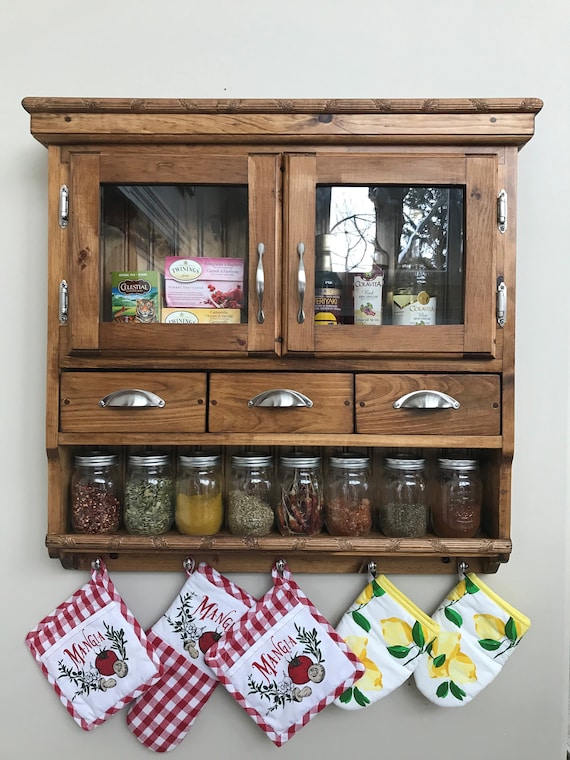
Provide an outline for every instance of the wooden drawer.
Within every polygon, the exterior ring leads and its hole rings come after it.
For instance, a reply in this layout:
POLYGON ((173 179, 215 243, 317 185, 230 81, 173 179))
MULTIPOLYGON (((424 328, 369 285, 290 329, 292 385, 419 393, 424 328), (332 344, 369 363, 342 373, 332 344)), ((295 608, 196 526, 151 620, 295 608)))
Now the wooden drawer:
POLYGON ((165 372, 147 373, 112 372, 64 372, 61 377, 60 392, 60 428, 62 432, 205 432, 206 402, 206 373, 165 372), (151 394, 158 396, 165 404, 142 406, 146 403, 159 403, 151 394), (103 407, 99 401, 111 395, 115 393, 103 407))
POLYGON ((353 374, 302 373, 215 373, 210 376, 209 432, 302 433, 353 433, 353 374), (292 393, 298 393, 312 400, 312 406, 297 406, 289 405, 297 402, 292 393), (261 402, 268 405, 254 406, 249 404, 250 400, 270 391, 269 398, 261 402))
POLYGON ((501 384, 499 375, 469 374, 446 375, 428 374, 358 374, 355 383, 356 411, 356 427, 358 433, 367 434, 444 435, 483 435, 496 436, 501 434, 501 384), (446 403, 438 394, 444 394, 459 402, 458 408, 421 408, 422 404, 446 403), (429 391, 434 392, 415 395, 397 408, 393 407, 395 402, 408 394, 429 391), (407 407, 406 403, 421 405, 407 407))

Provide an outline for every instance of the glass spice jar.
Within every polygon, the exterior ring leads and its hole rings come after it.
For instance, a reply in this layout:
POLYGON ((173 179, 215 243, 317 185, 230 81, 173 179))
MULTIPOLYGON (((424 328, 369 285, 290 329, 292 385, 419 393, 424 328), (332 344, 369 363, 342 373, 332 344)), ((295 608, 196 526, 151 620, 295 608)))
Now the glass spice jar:
POLYGON ((153 453, 129 455, 124 492, 124 523, 128 533, 142 535, 157 535, 165 533, 171 528, 174 520, 174 481, 171 457, 166 454, 153 453))
POLYGON ((74 468, 71 480, 71 526, 74 533, 87 534, 106 534, 116 532, 119 528, 121 516, 121 506, 120 493, 121 487, 118 455, 101 452, 90 452, 92 453, 74 456, 74 468))
POLYGON ((388 537, 421 537, 428 531, 429 515, 426 490, 425 459, 387 458, 385 462, 385 475, 382 502, 380 506, 378 518, 380 530, 388 537))
POLYGON ((179 456, 176 493, 176 503, 175 518, 176 526, 180 533, 193 536, 214 535, 221 530, 224 518, 221 461, 221 456, 216 454, 195 453, 195 454, 179 456))
POLYGON ((322 529, 324 520, 321 463, 321 457, 301 452, 287 454, 280 458, 280 497, 277 504, 276 513, 276 522, 279 532, 283 535, 317 535, 322 529))
POLYGON ((334 536, 363 536, 368 534, 372 527, 372 508, 370 498, 370 487, 369 483, 370 469, 368 457, 361 457, 354 454, 345 454, 337 457, 330 457, 328 477, 325 483, 325 524, 329 533, 334 536))
POLYGON ((480 526, 482 498, 482 485, 478 462, 474 459, 456 459, 440 458, 438 462, 439 468, 439 489, 432 506, 432 525, 434 533, 441 537, 462 537, 469 538, 476 535, 480 526))
POLYGON ((260 454, 253 452, 249 452, 232 456, 232 465, 227 507, 227 522, 229 531, 234 535, 245 536, 262 536, 270 533, 274 524, 273 500, 274 496, 273 477, 273 460, 271 455, 260 454))

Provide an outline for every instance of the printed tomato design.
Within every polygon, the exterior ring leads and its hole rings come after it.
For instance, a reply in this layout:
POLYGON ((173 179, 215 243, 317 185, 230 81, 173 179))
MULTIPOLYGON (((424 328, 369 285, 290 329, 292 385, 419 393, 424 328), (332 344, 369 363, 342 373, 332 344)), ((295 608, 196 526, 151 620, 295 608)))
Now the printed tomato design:
POLYGON ((104 676, 110 676, 115 673, 114 666, 118 659, 116 653, 108 649, 103 649, 97 656, 95 660, 95 665, 98 671, 104 676))
POLYGON ((212 631, 207 631, 200 636, 198 643, 200 650, 204 653, 220 639, 221 635, 220 633, 212 631))
POLYGON ((309 670, 314 664, 312 660, 306 655, 296 655, 289 661, 288 668, 288 673, 293 683, 300 685, 305 684, 310 680, 309 675, 309 670))

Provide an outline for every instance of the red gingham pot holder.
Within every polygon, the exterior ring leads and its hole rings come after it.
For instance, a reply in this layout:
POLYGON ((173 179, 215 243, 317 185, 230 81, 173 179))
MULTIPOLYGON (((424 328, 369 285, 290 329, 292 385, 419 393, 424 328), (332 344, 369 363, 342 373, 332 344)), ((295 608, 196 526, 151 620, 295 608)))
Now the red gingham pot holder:
POLYGON ((127 715, 128 728, 144 746, 156 752, 167 752, 179 745, 190 729, 194 721, 218 684, 218 680, 204 661, 204 652, 232 627, 232 625, 255 603, 255 599, 204 562, 194 571, 192 562, 188 567, 189 576, 178 595, 166 612, 146 634, 161 656, 164 672, 160 680, 132 704, 127 715))
POLYGON ((280 560, 273 568, 273 586, 241 619, 238 623, 205 654, 206 661, 234 698, 277 746, 281 746, 329 704, 364 674, 364 667, 328 622, 318 611, 295 582, 285 563, 280 560))
POLYGON ((70 714, 83 730, 88 731, 99 725, 157 681, 162 671, 159 659, 141 627, 116 590, 103 563, 99 559, 94 565, 90 582, 79 589, 27 634, 26 644, 49 682, 70 714))

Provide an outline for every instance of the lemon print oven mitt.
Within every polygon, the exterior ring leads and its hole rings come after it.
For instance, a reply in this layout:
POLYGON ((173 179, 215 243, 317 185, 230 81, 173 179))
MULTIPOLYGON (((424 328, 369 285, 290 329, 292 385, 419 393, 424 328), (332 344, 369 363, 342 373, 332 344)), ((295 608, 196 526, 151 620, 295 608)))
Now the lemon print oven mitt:
POLYGON ((470 701, 495 678, 530 626, 530 620, 503 600, 489 588, 473 573, 468 573, 455 587, 431 617, 440 625, 440 632, 430 648, 422 655, 414 676, 417 687, 430 701, 445 707, 462 706, 470 701))
POLYGON ((350 710, 366 708, 398 687, 413 673, 422 655, 430 651, 439 627, 408 598, 401 593, 384 575, 372 579, 348 610, 344 614, 336 630, 362 662, 366 669, 365 674, 334 701, 337 706, 350 710))

